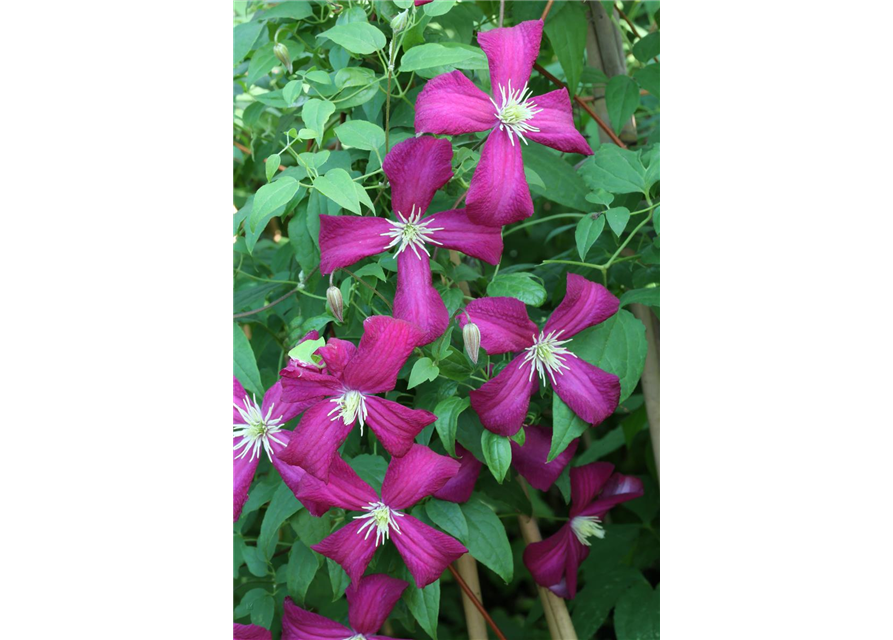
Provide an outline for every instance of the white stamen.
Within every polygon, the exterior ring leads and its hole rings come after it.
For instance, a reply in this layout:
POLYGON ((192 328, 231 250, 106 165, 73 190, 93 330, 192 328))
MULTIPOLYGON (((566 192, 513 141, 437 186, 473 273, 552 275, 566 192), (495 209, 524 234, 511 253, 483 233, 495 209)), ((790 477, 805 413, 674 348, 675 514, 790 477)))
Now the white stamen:
POLYGON ((594 516, 577 516, 570 521, 571 529, 576 536, 580 543, 586 546, 592 546, 588 539, 591 535, 603 540, 605 536, 605 532, 600 519, 594 516))
POLYGON ((362 634, 356 634, 344 640, 366 640, 366 636, 362 634))
POLYGON ((369 506, 362 508, 370 512, 360 516, 355 516, 354 519, 369 519, 358 529, 357 534, 360 534, 365 528, 366 534, 363 540, 367 540, 373 529, 376 530, 375 546, 382 544, 389 539, 389 530, 391 526, 396 533, 402 535, 398 524, 396 518, 404 516, 406 514, 391 509, 382 502, 370 502, 369 506))
POLYGON ((436 220, 432 217, 424 222, 420 222, 422 214, 421 207, 417 210, 414 204, 408 218, 400 212, 396 212, 402 222, 388 221, 394 227, 389 231, 379 235, 392 237, 391 242, 384 248, 387 249, 400 243, 400 247, 395 254, 399 255, 409 245, 417 257, 420 257, 417 248, 421 248, 430 258, 430 254, 425 247, 425 243, 441 245, 442 243, 435 241, 430 235, 445 228, 433 228, 427 227, 436 220))
POLYGON ((352 390, 347 390, 340 396, 329 400, 337 406, 327 414, 329 415, 338 414, 331 418, 332 422, 340 417, 347 424, 351 424, 358 419, 360 426, 360 435, 363 436, 363 429, 368 413, 365 402, 365 396, 358 391, 352 390))
POLYGON ((546 382, 546 371, 555 385, 555 373, 563 374, 562 369, 570 368, 563 362, 567 356, 577 357, 576 355, 560 345, 568 343, 572 340, 560 340, 556 339, 565 331, 552 332, 545 336, 541 331, 538 337, 534 334, 533 338, 534 344, 526 349, 526 353, 521 366, 530 362, 530 370, 528 380, 531 381, 535 370, 545 385, 546 382))
POLYGON ((286 444, 274 437, 274 434, 282 430, 281 417, 271 420, 274 404, 271 405, 265 417, 255 399, 249 399, 246 395, 243 406, 234 401, 233 405, 244 422, 234 424, 234 437, 242 436, 242 440, 234 446, 234 450, 244 449, 236 459, 240 459, 248 455, 250 459, 260 456, 261 447, 265 451, 269 459, 272 459, 272 449, 270 440, 284 446, 286 444))
POLYGON ((531 132, 539 132, 540 128, 530 125, 527 121, 543 110, 536 107, 526 83, 523 88, 513 92, 510 78, 507 87, 498 84, 501 101, 500 105, 491 97, 490 99, 496 109, 496 115, 500 122, 499 129, 507 132, 512 145, 514 145, 513 134, 526 144, 525 134, 531 132))

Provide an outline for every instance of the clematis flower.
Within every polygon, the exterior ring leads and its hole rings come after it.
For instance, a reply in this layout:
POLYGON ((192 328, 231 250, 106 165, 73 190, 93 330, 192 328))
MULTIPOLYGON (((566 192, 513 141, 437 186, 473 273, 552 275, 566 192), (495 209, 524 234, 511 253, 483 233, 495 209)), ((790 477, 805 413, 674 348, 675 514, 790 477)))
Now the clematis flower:
POLYGON ((467 552, 466 547, 451 537, 428 526, 404 512, 420 500, 434 493, 459 472, 460 463, 447 456, 442 456, 421 445, 414 444, 404 457, 391 459, 383 481, 381 497, 339 456, 334 459, 327 485, 307 474, 300 485, 296 495, 314 516, 321 517, 331 506, 364 513, 354 517, 352 522, 310 548, 339 563, 354 583, 360 580, 378 546, 392 539, 419 589, 438 579, 448 564, 467 552))
POLYGON ((433 1, 434 0, 414 0, 414 4, 416 7, 424 5, 429 3, 433 1))
POLYGON ((350 585, 346 591, 348 610, 349 628, 322 616, 299 608, 288 596, 284 601, 283 629, 282 640, 367 640, 390 640, 385 636, 376 635, 405 589, 409 586, 407 582, 381 574, 374 574, 350 585))
POLYGON ((281 371, 282 397, 287 401, 309 398, 314 400, 304 413, 287 447, 278 455, 283 462, 300 467, 313 476, 325 482, 338 448, 348 436, 355 423, 359 422, 361 435, 367 423, 391 455, 399 457, 408 452, 417 434, 426 426, 436 421, 436 416, 428 411, 408 408, 375 395, 394 390, 399 371, 421 338, 422 331, 413 324, 385 316, 371 316, 364 321, 364 334, 357 348, 349 341, 332 338, 315 352, 325 363, 325 372, 315 372, 305 368, 286 368, 281 371))
POLYGON ((262 627, 255 625, 246 625, 235 623, 233 625, 234 640, 272 640, 272 636, 270 631, 262 627))
POLYGON ((469 391, 471 405, 487 429, 500 435, 511 436, 519 430, 526 415, 530 397, 538 388, 537 375, 544 385, 548 376, 557 394, 577 415, 590 424, 596 425, 612 414, 618 404, 620 392, 619 378, 580 359, 565 347, 579 331, 604 321, 618 310, 620 301, 605 288, 578 275, 568 273, 566 297, 552 314, 541 331, 528 317, 524 303, 517 299, 508 297, 493 297, 477 299, 467 304, 466 313, 459 314, 460 325, 473 321, 481 330, 481 347, 490 355, 514 352, 520 352, 498 375, 487 382, 480 389, 469 391))
POLYGON ((460 459, 460 467, 458 473, 441 488, 433 494, 435 498, 456 503, 466 503, 470 498, 482 467, 482 463, 475 458, 472 453, 468 451, 457 442, 455 446, 456 452, 460 459))
POLYGON ((641 480, 635 477, 613 473, 613 464, 602 462, 597 462, 571 469, 570 476, 572 503, 569 515, 571 519, 553 535, 542 541, 529 544, 523 554, 524 563, 538 584, 548 588, 557 595, 571 600, 576 596, 578 567, 589 554, 591 537, 604 538, 606 533, 600 523, 606 513, 614 506, 641 496, 644 492, 641 480))
POLYGON ((412 322, 422 328, 424 335, 420 344, 427 344, 443 334, 450 320, 444 302, 432 284, 429 249, 432 245, 457 250, 494 265, 499 262, 503 247, 500 229, 471 222, 464 209, 449 210, 424 217, 435 192, 448 182, 453 174, 451 167, 452 148, 448 140, 426 137, 410 139, 395 145, 384 159, 383 169, 391 184, 392 204, 397 220, 374 217, 336 216, 321 215, 319 239, 321 252, 320 271, 326 274, 397 246, 398 277, 393 311, 394 317, 412 322))
POLYGON ((523 220, 533 214, 533 204, 525 175, 520 144, 531 140, 560 151, 592 155, 592 149, 575 127, 569 95, 565 88, 531 98, 527 84, 539 51, 543 27, 541 20, 523 22, 511 28, 498 28, 478 34, 478 41, 488 59, 493 98, 480 90, 459 70, 430 79, 416 100, 415 132, 456 135, 490 130, 466 198, 467 216, 476 223, 500 226, 523 220))
POLYGON ((580 439, 574 439, 563 452, 556 457, 552 462, 547 462, 552 440, 552 429, 536 425, 525 426, 525 442, 522 446, 511 440, 512 458, 512 464, 521 475, 532 486, 541 491, 547 491, 554 483, 571 460, 577 448, 580 439))

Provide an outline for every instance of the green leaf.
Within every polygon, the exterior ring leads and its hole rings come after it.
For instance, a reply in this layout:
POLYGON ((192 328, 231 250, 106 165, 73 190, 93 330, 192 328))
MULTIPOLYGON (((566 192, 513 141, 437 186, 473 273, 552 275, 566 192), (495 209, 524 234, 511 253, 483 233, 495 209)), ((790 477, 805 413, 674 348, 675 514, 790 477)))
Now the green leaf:
POLYGON ((328 38, 343 47, 351 53, 364 55, 371 54, 385 46, 386 39, 383 33, 375 27, 365 22, 353 22, 345 24, 338 25, 318 35, 317 38, 328 38))
POLYGON ((660 235, 660 205, 655 210, 653 218, 654 227, 657 234, 660 235))
POLYGON ((275 601, 270 594, 266 594, 254 603, 251 609, 250 617, 252 624, 266 628, 270 628, 273 617, 275 606, 275 601))
POLYGON ((274 182, 262 186, 255 194, 249 221, 249 227, 252 231, 256 231, 260 222, 269 219, 269 216, 279 208, 287 204, 298 191, 299 185, 297 181, 289 177, 282 177, 274 182))
POLYGON ((260 102, 253 102, 244 109, 242 115, 242 123, 245 128, 253 129, 260 116, 266 107, 267 106, 260 102))
POLYGON ((413 577, 404 565, 402 572, 402 577, 409 585, 404 592, 402 598, 413 617, 431 638, 437 640, 437 631, 440 603, 440 583, 439 579, 422 589, 417 588, 413 577))
POLYGON ((581 168, 581 173, 585 181, 592 189, 601 188, 615 194, 645 192, 645 169, 637 153, 621 149, 615 145, 605 144, 599 147, 592 159, 585 162, 581 168))
POLYGON ((606 206, 610 205, 614 199, 614 195, 601 188, 597 188, 593 191, 585 196, 586 201, 596 204, 602 204, 606 206))
POLYGON ((265 162, 265 170, 266 178, 268 182, 275 176, 278 170, 280 164, 281 158, 279 154, 273 154, 268 157, 265 162))
POLYGON ((660 67, 658 63, 654 63, 646 66, 636 71, 634 75, 635 81, 645 90, 659 100, 660 98, 660 67))
POLYGON ((329 118, 334 113, 336 106, 328 100, 310 99, 303 106, 301 113, 301 117, 308 129, 316 132, 315 138, 318 146, 322 146, 322 142, 326 124, 329 118))
POLYGON ((494 477, 501 484, 511 464, 512 452, 509 438, 498 435, 488 430, 483 430, 481 437, 481 445, 485 461, 494 477))
MULTIPOLYGON (((592 575, 587 575, 586 586, 578 593, 572 619, 575 628, 580 638, 588 638, 594 635, 607 619, 610 611, 631 585, 644 583, 648 585, 639 571, 628 566, 620 565, 608 567, 602 567, 592 575)), ((596 540, 592 542, 596 545, 602 541, 596 540)))
POLYGON ((571 97, 575 94, 583 70, 588 21, 586 11, 581 3, 567 3, 561 11, 547 19, 544 29, 567 79, 567 87, 571 97))
POLYGON ((318 176, 313 183, 315 189, 342 207, 356 214, 361 214, 358 194, 354 182, 346 170, 339 168, 332 168, 323 176, 318 176))
POLYGON ((523 425, 514 435, 510 436, 510 440, 514 442, 523 447, 526 441, 526 434, 523 425))
POLYGON ((286 580, 288 592, 291 598, 303 606, 307 591, 316 574, 319 567, 318 556, 300 541, 295 541, 289 553, 286 574, 286 580))
POLYGON ((525 178, 530 186, 536 186, 544 190, 546 189, 546 186, 539 175, 532 169, 528 167, 524 167, 525 178))
POLYGON ((324 85, 332 84, 332 81, 328 73, 322 70, 316 70, 307 72, 304 76, 305 80, 324 85))
POLYGON ((602 70, 594 67, 587 66, 583 69, 580 80, 586 84, 605 84, 608 82, 608 78, 602 70))
POLYGON ((619 377, 621 386, 619 402, 623 402, 634 390, 643 370, 647 348, 644 325, 627 310, 622 309, 601 324, 589 328, 578 334, 568 346, 579 357, 593 365, 619 377))
POLYGON ((234 322, 233 327, 233 372, 236 377, 249 393, 262 397, 263 391, 255 356, 247 337, 239 324, 234 322))
POLYGON ((467 539, 469 532, 467 523, 464 515, 459 505, 455 503, 432 498, 426 505, 426 513, 431 520, 449 534, 461 540, 467 539))
POLYGON ((452 397, 441 401, 435 407, 434 412, 437 417, 435 424, 436 429, 441 442, 448 453, 452 456, 456 457, 455 444, 457 429, 458 419, 462 412, 470 406, 469 398, 452 397))
POLYGON ((552 410, 553 414, 553 431, 549 454, 547 458, 547 463, 552 461, 564 451, 574 439, 580 437, 589 426, 587 422, 575 414, 561 399, 556 392, 553 396, 552 410))
POLYGON ((426 381, 432 381, 436 379, 439 374, 439 369, 430 358, 422 357, 414 364, 409 377, 408 389, 411 389, 426 381))
POLYGON ((437 361, 444 359, 449 353, 454 325, 450 324, 442 336, 435 340, 431 345, 431 349, 433 357, 437 361))
POLYGON ((466 520, 469 532, 467 537, 462 541, 474 558, 492 570, 508 584, 512 579, 514 566, 511 547, 503 523, 491 509, 474 496, 470 501, 460 506, 466 520))
POLYGON ((536 185, 531 185, 531 191, 552 201, 566 206, 577 211, 585 211, 589 208, 586 202, 585 197, 589 191, 582 179, 575 170, 573 166, 556 153, 542 145, 525 145, 522 150, 525 168, 530 168, 534 170, 548 187, 543 189, 536 185))
POLYGON ((287 105, 292 105, 302 93, 304 84, 299 80, 293 80, 288 82, 282 90, 282 96, 287 105))
POLYGON ((267 573, 268 564, 263 555, 257 547, 252 545, 246 545, 241 552, 251 574, 257 577, 265 577, 267 573))
POLYGON ((267 75, 279 62, 273 51, 274 43, 270 42, 254 52, 249 64, 245 82, 250 86, 254 84, 263 77, 267 75))
POLYGON ((388 464, 386 460, 380 456, 371 454, 362 454, 356 456, 349 461, 349 465, 361 478, 378 492, 380 492, 381 488, 388 464))
POLYGON ((629 304, 637 303, 653 307, 660 307, 660 287, 658 286, 639 289, 630 290, 624 293, 620 298, 620 306, 621 308, 629 304))
POLYGON ((372 263, 364 266, 354 272, 354 276, 358 278, 366 276, 374 277, 383 282, 387 282, 387 278, 381 266, 377 264, 372 263))
POLYGON ((646 63, 651 59, 659 55, 660 51, 660 32, 656 31, 645 36, 637 41, 632 47, 632 51, 635 58, 641 62, 646 63))
POLYGON ((634 113, 639 104, 639 86, 631 77, 624 75, 616 75, 610 79, 607 85, 605 94, 607 110, 612 127, 616 134, 620 132, 624 125, 634 113))
POLYGON ((608 223, 615 234, 620 235, 626 227, 630 217, 630 211, 625 207, 609 208, 605 213, 608 223))
POLYGON ((314 358, 313 356, 317 349, 325 345, 325 338, 319 338, 317 339, 305 340, 297 345, 288 352, 288 357, 307 364, 317 364, 320 357, 314 358))
POLYGON ((278 18, 290 18, 296 20, 300 20, 312 15, 311 3, 304 1, 285 1, 277 4, 273 7, 265 12, 262 17, 266 20, 278 18))
POLYGON ((586 256, 591 247, 597 240, 604 228, 605 224, 605 215, 599 215, 596 217, 593 215, 588 215, 578 221, 575 232, 575 237, 578 253, 581 259, 585 261, 586 256))
POLYGON ((622 427, 618 426, 613 429, 600 439, 594 441, 579 457, 575 462, 575 466, 579 466, 593 462, 624 446, 625 440, 625 436, 622 427))
POLYGON ((252 21, 235 26, 233 30, 233 64, 235 65, 241 62, 250 51, 252 46, 257 40, 264 25, 261 21, 252 21))
POLYGON ((299 502, 290 488, 282 482, 277 490, 264 516, 257 542, 258 548, 269 562, 275 551, 279 530, 282 524, 304 506, 299 502))
POLYGON ((352 120, 341 125, 335 129, 335 133, 338 138, 345 147, 351 147, 371 151, 377 150, 385 144, 385 134, 382 128, 377 125, 367 121, 359 120, 352 120))
POLYGON ((437 43, 417 45, 404 54, 401 61, 400 72, 410 72, 428 68, 452 65, 463 61, 474 56, 470 51, 459 48, 449 48, 437 43))
POLYGON ((424 6, 423 10, 426 15, 433 17, 444 15, 452 9, 456 2, 456 0, 436 0, 424 6))
POLYGON ((343 596, 346 589, 350 582, 350 578, 341 566, 336 562, 330 558, 326 558, 327 567, 333 594, 333 602, 337 601, 343 596))
POLYGON ((487 285, 487 296, 503 296, 514 297, 531 306, 540 307, 546 300, 547 296, 545 288, 536 277, 528 273, 517 272, 509 274, 500 274, 487 285))
POLYGON ((626 591, 617 603, 614 618, 615 631, 618 640, 659 640, 659 622, 660 586, 653 590, 648 584, 637 584, 626 591))

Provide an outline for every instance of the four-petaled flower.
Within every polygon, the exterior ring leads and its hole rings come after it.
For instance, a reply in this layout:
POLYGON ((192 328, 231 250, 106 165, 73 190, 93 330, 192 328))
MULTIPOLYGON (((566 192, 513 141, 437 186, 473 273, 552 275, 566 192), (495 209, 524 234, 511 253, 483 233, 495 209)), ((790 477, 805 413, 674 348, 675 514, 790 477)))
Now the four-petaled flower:
POLYGON ((384 160, 383 169, 390 182, 393 208, 398 220, 374 217, 336 216, 320 215, 320 272, 326 274, 393 247, 397 247, 397 282, 393 313, 394 317, 412 322, 423 330, 424 336, 420 344, 428 344, 444 333, 449 321, 448 311, 440 295, 432 285, 429 247, 436 246, 457 250, 495 265, 499 262, 503 246, 500 229, 471 222, 464 209, 447 210, 423 218, 435 193, 454 175, 451 168, 452 148, 448 140, 424 137, 404 141, 394 146, 384 160))
POLYGON ((410 448, 416 435, 426 426, 436 421, 436 416, 428 411, 407 408, 398 403, 374 396, 394 389, 399 371, 421 338, 422 331, 411 323, 384 316, 371 316, 364 321, 364 334, 357 348, 349 341, 332 338, 315 352, 325 363, 325 371, 312 371, 307 368, 288 368, 281 371, 282 396, 287 402, 301 399, 312 400, 294 431, 294 436, 279 456, 282 461, 302 468, 310 474, 324 481, 328 479, 329 468, 339 447, 347 437, 355 422, 359 422, 361 432, 367 423, 388 452, 395 456, 403 456, 410 448))
POLYGON ((637 477, 612 474, 613 465, 605 462, 596 462, 570 470, 572 504, 569 515, 571 519, 553 535, 542 541, 529 544, 523 554, 524 562, 538 584, 548 588, 557 595, 569 599, 575 598, 577 587, 577 574, 579 566, 588 555, 592 537, 605 538, 605 532, 601 522, 607 512, 614 506, 641 496, 643 492, 642 482, 637 477))
POLYGON ((384 478, 380 498, 371 486, 361 479, 351 467, 338 456, 333 460, 328 485, 306 474, 296 494, 314 516, 322 516, 331 506, 361 512, 348 524, 311 548, 340 564, 353 582, 359 581, 379 545, 392 540, 419 588, 423 588, 438 579, 446 566, 468 551, 466 547, 451 537, 428 526, 404 512, 420 500, 434 493, 459 472, 460 463, 447 456, 439 455, 422 445, 414 444, 405 456, 391 459, 384 478))
POLYGON ((454 135, 491 130, 472 178, 466 200, 468 217, 473 221, 494 226, 501 226, 522 220, 533 213, 533 205, 524 171, 521 144, 529 139, 560 151, 592 155, 592 149, 575 127, 568 91, 564 88, 531 98, 527 84, 539 51, 544 22, 537 20, 523 22, 514 27, 493 29, 478 35, 478 41, 488 59, 493 98, 481 91, 460 70, 441 75, 429 81, 416 100, 415 132, 454 135))
POLYGON ((317 614, 305 610, 294 604, 290 597, 284 600, 283 630, 282 640, 390 640, 385 636, 376 635, 405 589, 409 586, 407 582, 381 574, 373 574, 353 583, 346 590, 350 628, 317 614))
POLYGON ((564 346, 580 331, 604 321, 618 310, 620 301, 605 288, 578 275, 568 273, 565 298, 552 314, 541 332, 528 316, 524 303, 513 297, 492 297, 473 300, 459 316, 460 325, 473 321, 481 330, 481 345, 489 355, 516 352, 521 352, 494 378, 485 383, 480 389, 470 391, 471 406, 478 414, 483 425, 492 432, 505 436, 512 436, 520 429, 528 409, 530 397, 538 388, 537 376, 545 384, 548 377, 556 393, 577 415, 590 424, 597 425, 613 413, 618 403, 620 392, 619 378, 582 360, 564 346))

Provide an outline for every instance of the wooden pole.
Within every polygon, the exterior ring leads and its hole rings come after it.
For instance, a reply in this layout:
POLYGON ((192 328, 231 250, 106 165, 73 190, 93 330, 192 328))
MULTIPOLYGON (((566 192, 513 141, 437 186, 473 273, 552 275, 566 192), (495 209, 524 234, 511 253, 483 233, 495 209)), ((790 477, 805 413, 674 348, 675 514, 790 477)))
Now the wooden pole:
MULTIPOLYGON (((483 616, 469 596, 462 590, 462 599, 465 616, 468 628, 469 640, 488 640, 487 629, 487 624, 483 616)), ((455 562, 457 572, 465 581, 473 595, 483 604, 482 594, 476 560, 470 554, 466 553, 455 562)))
POLYGON ((634 303, 629 305, 631 311, 645 326, 647 345, 646 361, 641 379, 657 471, 660 480, 660 383, 659 360, 659 345, 657 338, 651 310, 647 306, 634 303))

